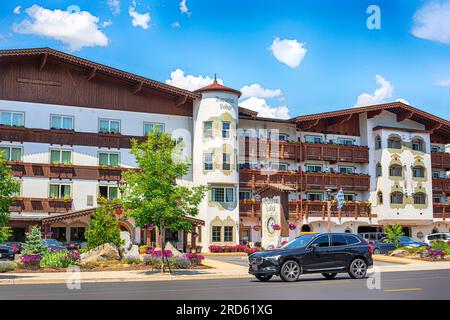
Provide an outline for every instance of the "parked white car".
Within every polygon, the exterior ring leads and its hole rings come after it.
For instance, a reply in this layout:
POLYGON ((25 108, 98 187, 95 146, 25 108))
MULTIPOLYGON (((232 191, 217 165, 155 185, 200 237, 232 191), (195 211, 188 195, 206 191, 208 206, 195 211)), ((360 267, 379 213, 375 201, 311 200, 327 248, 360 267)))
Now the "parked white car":
POLYGON ((450 241, 450 233, 432 233, 434 234, 430 234, 425 237, 425 242, 428 244, 432 243, 431 242, 440 240, 445 242, 450 241))

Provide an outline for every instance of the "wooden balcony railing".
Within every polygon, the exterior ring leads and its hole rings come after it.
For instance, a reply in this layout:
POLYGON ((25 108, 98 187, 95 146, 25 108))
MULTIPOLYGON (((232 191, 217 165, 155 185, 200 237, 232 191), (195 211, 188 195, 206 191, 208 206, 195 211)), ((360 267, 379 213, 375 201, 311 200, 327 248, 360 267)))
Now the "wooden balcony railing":
POLYGON ((122 172, 131 169, 120 167, 85 166, 66 164, 50 164, 26 163, 11 161, 7 164, 11 166, 13 176, 18 177, 36 177, 54 179, 76 179, 87 180, 110 181, 120 181, 122 178, 122 172))
POLYGON ((258 159, 271 157, 280 159, 301 161, 314 160, 320 160, 333 162, 369 163, 369 158, 368 147, 360 146, 330 145, 332 144, 318 144, 294 142, 251 138, 240 138, 240 158, 245 157, 258 159))
POLYGON ((61 199, 39 198, 26 198, 18 197, 10 207, 10 212, 27 212, 64 213, 68 213, 72 211, 72 199, 61 199))
POLYGON ((450 170, 450 153, 442 153, 438 152, 440 153, 431 153, 431 157, 432 167, 438 169, 450 170))
POLYGON ((450 179, 448 178, 434 178, 433 177, 432 182, 433 193, 450 193, 450 179))
POLYGON ((435 219, 450 220, 450 203, 434 203, 433 206, 433 218, 435 219))
POLYGON ((240 187, 255 188, 261 187, 270 183, 276 183, 289 186, 295 189, 308 190, 324 190, 328 188, 338 190, 342 188, 345 191, 369 191, 370 187, 370 176, 366 175, 350 174, 322 173, 295 172, 285 171, 268 171, 252 169, 240 169, 240 187))
MULTIPOLYGON (((308 201, 289 201, 289 215, 294 218, 320 217, 323 219, 327 218, 327 201, 308 201)), ((337 206, 334 202, 331 207, 331 216, 337 218, 354 218, 363 217, 368 218, 377 217, 371 214, 371 206, 367 203, 359 203, 353 202, 351 203, 346 203, 341 210, 337 210, 337 206)), ((239 211, 242 216, 254 217, 260 215, 261 215, 261 202, 254 200, 244 200, 240 202, 239 211)))

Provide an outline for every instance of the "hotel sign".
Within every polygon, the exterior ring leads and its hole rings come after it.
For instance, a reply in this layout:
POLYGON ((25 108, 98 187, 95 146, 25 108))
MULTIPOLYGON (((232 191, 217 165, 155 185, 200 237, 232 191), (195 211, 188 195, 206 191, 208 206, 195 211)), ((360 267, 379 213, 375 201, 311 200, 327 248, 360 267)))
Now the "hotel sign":
POLYGON ((261 243, 262 247, 266 248, 272 246, 278 246, 281 232, 274 229, 274 225, 281 226, 280 216, 281 210, 281 206, 280 195, 272 198, 263 198, 261 203, 262 219, 262 239, 261 243))

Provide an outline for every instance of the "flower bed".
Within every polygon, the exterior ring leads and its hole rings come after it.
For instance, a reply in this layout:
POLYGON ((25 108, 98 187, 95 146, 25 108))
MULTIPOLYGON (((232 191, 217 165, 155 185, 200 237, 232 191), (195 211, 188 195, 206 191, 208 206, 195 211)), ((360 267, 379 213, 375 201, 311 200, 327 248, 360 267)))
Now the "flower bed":
POLYGON ((262 251, 262 248, 257 247, 249 248, 248 246, 244 245, 223 246, 219 245, 213 245, 209 246, 210 253, 226 253, 231 252, 229 253, 236 252, 240 252, 244 253, 251 254, 258 251, 262 251))

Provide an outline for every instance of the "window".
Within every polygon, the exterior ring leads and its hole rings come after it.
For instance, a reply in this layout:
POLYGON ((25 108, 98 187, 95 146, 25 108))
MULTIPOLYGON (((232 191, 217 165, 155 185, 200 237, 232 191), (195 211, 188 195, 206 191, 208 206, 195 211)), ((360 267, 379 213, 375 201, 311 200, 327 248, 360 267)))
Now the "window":
POLYGON ((162 133, 165 132, 165 125, 161 123, 150 123, 144 122, 144 136, 146 136, 154 130, 158 133, 162 133))
POLYGON ((355 236, 347 235, 345 235, 346 241, 348 246, 349 245, 357 244, 361 242, 360 239, 355 236))
POLYGON ((213 122, 209 121, 208 122, 204 122, 203 132, 204 138, 212 138, 213 136, 213 122))
POLYGON ((71 194, 71 186, 66 184, 50 184, 49 191, 49 197, 52 198, 70 198, 71 194))
POLYGON ((233 240, 233 227, 231 226, 225 226, 224 229, 224 242, 232 242, 233 240))
POLYGON ((288 164, 280 163, 276 164, 272 164, 271 167, 273 170, 286 171, 288 170, 288 164))
POLYGON ((305 136, 305 142, 310 143, 320 143, 322 142, 322 138, 319 136, 305 136))
POLYGON ((433 171, 432 173, 432 177, 436 179, 439 178, 440 178, 440 172, 436 171, 433 171))
POLYGON ((337 140, 338 144, 343 145, 349 146, 353 146, 354 144, 354 140, 349 138, 338 138, 337 140))
POLYGON ((402 145, 402 141, 401 141, 400 137, 396 136, 390 136, 388 140, 388 148, 397 149, 401 149, 402 145))
POLYGON ((1 125, 10 126, 24 126, 24 113, 22 112, 18 112, 2 111, 0 117, 0 123, 1 125))
POLYGON ((116 186, 99 186, 99 197, 100 197, 108 199, 117 199, 118 197, 118 187, 116 186))
POLYGON ((211 153, 205 153, 204 156, 204 170, 207 171, 212 171, 213 169, 213 154, 211 153))
POLYGON ((288 140, 288 134, 280 133, 274 133, 273 135, 271 131, 269 134, 269 137, 271 140, 286 141, 288 140))
POLYGON ((213 202, 226 203, 230 203, 234 202, 234 189, 232 188, 212 187, 212 200, 213 202))
POLYGON ((424 178, 425 176, 425 168, 420 166, 416 166, 418 167, 413 167, 412 171, 414 179, 415 178, 424 178))
POLYGON ((379 162, 376 166, 376 177, 378 177, 382 176, 382 166, 379 162))
POLYGON ((222 122, 222 138, 230 138, 230 131, 231 123, 229 122, 222 122))
POLYGON ((344 200, 347 202, 351 202, 355 201, 355 195, 353 194, 344 194, 344 200))
POLYGON ((230 170, 231 168, 231 154, 229 153, 223 153, 223 159, 222 170, 230 170))
POLYGON ((433 203, 441 203, 441 197, 433 197, 433 203))
POLYGON ((394 204, 403 204, 403 193, 399 192, 395 192, 391 194, 391 203, 394 204))
POLYGON ((212 242, 221 242, 221 227, 219 226, 212 226, 212 242))
POLYGON ((51 115, 50 124, 51 129, 56 129, 73 130, 73 116, 53 115, 51 115))
POLYGON ((431 146, 431 152, 435 153, 440 152, 440 147, 438 146, 431 146))
POLYGON ((329 236, 327 235, 323 235, 325 236, 320 236, 315 240, 311 243, 313 244, 317 244, 319 248, 320 247, 329 247, 329 236))
POLYGON ((391 178, 392 177, 402 177, 403 175, 403 170, 402 166, 393 164, 395 165, 393 165, 390 166, 390 170, 389 170, 391 178))
POLYGON ((347 245, 347 241, 346 239, 347 237, 343 235, 332 235, 331 239, 332 245, 333 246, 343 246, 347 245))
POLYGON ((115 167, 119 166, 119 154, 117 153, 101 152, 100 151, 98 155, 99 159, 99 166, 110 166, 115 167))
POLYGON ((240 188, 239 193, 239 200, 251 199, 252 197, 252 192, 248 190, 241 190, 240 188))
POLYGON ((7 161, 22 161, 22 148, 20 147, 14 147, 6 146, 2 146, 0 149, 3 153, 6 160, 7 161))
POLYGON ((420 151, 424 152, 425 150, 425 145, 424 141, 420 138, 416 138, 412 140, 412 149, 415 151, 420 151))
POLYGON ((105 119, 100 119, 99 122, 99 132, 104 133, 120 133, 120 122, 119 120, 105 119))
POLYGON ((339 167, 339 173, 344 174, 353 174, 354 172, 354 168, 352 167, 339 167))
POLYGON ((322 166, 320 165, 306 165, 306 170, 304 171, 309 172, 322 172, 322 166))
POLYGON ((323 194, 321 193, 308 193, 307 195, 307 199, 310 201, 323 201, 323 194))
POLYGON ((239 169, 251 169, 251 164, 248 162, 244 162, 246 163, 240 163, 239 165, 239 169))
POLYGON ((416 193, 413 195, 414 203, 415 204, 422 204, 422 205, 426 204, 426 195, 423 193, 416 193))
POLYGON ((379 191, 377 195, 378 199, 378 204, 381 205, 383 204, 383 194, 380 190, 380 193, 379 191))
POLYGON ((378 134, 375 139, 375 149, 378 150, 382 148, 382 141, 380 136, 378 134))
POLYGON ((50 153, 50 163, 55 164, 71 164, 72 162, 72 152, 69 150, 51 150, 50 153))

